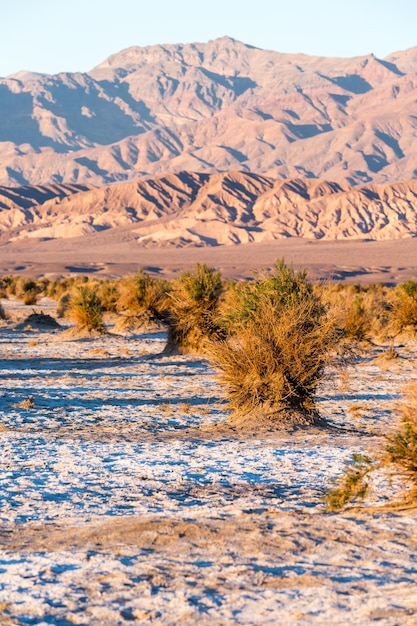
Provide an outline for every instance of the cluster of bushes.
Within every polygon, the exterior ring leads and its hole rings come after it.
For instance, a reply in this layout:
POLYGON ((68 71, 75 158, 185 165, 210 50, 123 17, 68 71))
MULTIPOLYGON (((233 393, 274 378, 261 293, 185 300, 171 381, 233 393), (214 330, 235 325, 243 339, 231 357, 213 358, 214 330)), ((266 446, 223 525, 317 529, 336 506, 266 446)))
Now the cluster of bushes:
MULTIPOLYGON (((261 418, 281 423, 312 423, 321 421, 315 403, 317 389, 331 360, 337 360, 353 344, 368 344, 377 338, 395 338, 400 333, 417 331, 417 282, 408 281, 394 288, 378 285, 311 284, 305 270, 297 270, 279 259, 270 271, 263 271, 247 282, 224 282, 219 271, 198 264, 192 272, 185 272, 170 282, 153 277, 141 270, 134 276, 118 280, 102 280, 80 276, 55 281, 27 279, 7 276, 0 280, 1 297, 15 296, 27 304, 35 304, 41 295, 57 299, 57 315, 71 317, 78 328, 97 333, 106 332, 104 313, 118 314, 118 328, 133 330, 165 327, 167 331, 165 354, 184 353, 200 353, 205 355, 219 371, 233 416, 261 418)), ((387 445, 383 462, 402 466, 415 481, 417 473, 417 398, 417 393, 402 422, 402 428, 387 445)), ((358 455, 350 460, 341 479, 328 493, 328 508, 337 509, 353 499, 363 497, 367 490, 367 476, 383 463, 358 455)))

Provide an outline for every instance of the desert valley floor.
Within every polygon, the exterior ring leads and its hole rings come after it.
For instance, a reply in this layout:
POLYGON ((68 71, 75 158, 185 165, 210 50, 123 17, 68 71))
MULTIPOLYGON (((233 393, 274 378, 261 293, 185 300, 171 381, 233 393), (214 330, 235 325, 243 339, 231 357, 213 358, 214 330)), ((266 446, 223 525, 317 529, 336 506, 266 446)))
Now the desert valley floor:
MULTIPOLYGON (((353 452, 373 452, 381 446, 382 436, 396 426, 396 405, 406 384, 417 380, 417 343, 410 341, 395 346, 400 358, 388 361, 382 357, 388 345, 378 344, 358 355, 355 363, 343 374, 331 371, 319 391, 318 405, 329 426, 290 432, 231 428, 216 373, 200 357, 160 356, 165 340, 164 333, 123 336, 112 333, 96 339, 76 339, 64 330, 52 332, 15 325, 29 313, 17 300, 1 301, 13 321, 0 326, 0 428, 1 445, 0 536, 0 625, 113 625, 132 623, 182 625, 282 624, 411 626, 417 624, 417 522, 415 510, 382 510, 397 486, 380 476, 365 506, 336 514, 324 513, 323 494, 353 452)), ((55 303, 45 299, 34 308, 53 314, 55 303)))
POLYGON ((0 273, 34 277, 54 278, 68 275, 87 274, 102 278, 113 278, 135 273, 138 267, 143 267, 148 273, 170 279, 179 275, 185 270, 192 270, 196 263, 203 263, 220 270, 225 279, 245 279, 253 277, 254 271, 271 267, 278 258, 285 258, 286 262, 308 270, 310 278, 314 280, 331 280, 366 284, 377 282, 396 284, 417 277, 417 238, 411 237, 400 239, 375 241, 359 240, 310 240, 292 237, 271 242, 199 247, 154 247, 146 248, 139 246, 136 240, 128 234, 116 230, 72 239, 25 240, 4 244, 0 242, 0 273))

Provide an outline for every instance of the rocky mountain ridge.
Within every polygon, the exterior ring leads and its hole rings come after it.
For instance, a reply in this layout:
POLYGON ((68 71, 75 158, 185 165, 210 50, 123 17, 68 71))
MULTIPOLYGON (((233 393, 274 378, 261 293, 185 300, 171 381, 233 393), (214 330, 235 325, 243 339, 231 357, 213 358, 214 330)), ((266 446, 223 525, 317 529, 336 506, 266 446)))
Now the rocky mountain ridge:
POLYGON ((360 239, 383 240, 415 237, 417 232, 417 180, 390 184, 371 184, 355 187, 314 179, 296 179, 282 180, 247 172, 209 173, 182 172, 159 177, 145 178, 137 182, 115 184, 99 188, 56 185, 38 188, 14 190, 14 200, 0 188, 0 240, 1 244, 31 239, 43 240, 76 238, 87 235, 103 237, 107 231, 118 232, 118 238, 130 237, 140 248, 152 248, 226 245, 287 239, 292 237, 314 240, 349 240, 360 239))
POLYGON ((413 179, 417 174, 417 47, 378 59, 372 55, 343 59, 327 58, 262 50, 225 37, 204 43, 129 48, 113 55, 88 73, 46 75, 24 72, 0 79, 0 186, 14 186, 60 184, 101 185, 184 171, 210 173, 230 171, 254 172, 277 179, 306 177, 320 178, 351 186, 413 179))

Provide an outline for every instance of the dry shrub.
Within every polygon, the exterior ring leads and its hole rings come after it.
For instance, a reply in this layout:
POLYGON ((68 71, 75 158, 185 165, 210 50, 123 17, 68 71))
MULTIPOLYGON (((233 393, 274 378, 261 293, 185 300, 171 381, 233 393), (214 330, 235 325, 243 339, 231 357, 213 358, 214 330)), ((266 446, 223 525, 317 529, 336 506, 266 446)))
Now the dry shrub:
POLYGON ((169 294, 168 317, 168 334, 167 345, 164 352, 169 354, 182 353, 197 353, 204 352, 206 340, 222 336, 222 331, 218 322, 219 303, 223 286, 220 272, 213 270, 204 265, 197 264, 194 273, 184 272, 179 279, 173 281, 169 294))
POLYGON ((396 432, 385 437, 386 444, 374 459, 361 455, 355 454, 346 462, 344 471, 340 477, 332 481, 334 485, 326 492, 325 501, 329 511, 339 510, 353 502, 363 500, 370 490, 370 483, 368 479, 373 473, 384 471, 389 475, 402 478, 407 489, 396 497, 394 505, 399 507, 411 504, 413 507, 417 502, 417 383, 406 389, 404 398, 398 405, 400 423, 396 432))
POLYGON ((318 417, 314 400, 317 387, 323 377, 325 365, 329 362, 332 349, 338 344, 339 337, 333 320, 326 314, 326 310, 307 278, 305 271, 296 272, 281 260, 276 263, 272 274, 263 274, 253 283, 241 287, 236 299, 235 309, 229 312, 226 319, 227 324, 232 331, 227 339, 210 343, 210 358, 221 373, 220 377, 225 387, 230 407, 238 413, 245 415, 256 412, 260 415, 274 416, 281 420, 286 420, 290 414, 292 420, 305 423, 317 421, 318 417))
POLYGON ((308 300, 299 302, 297 306, 287 305, 282 306, 278 316, 275 308, 267 298, 261 297, 250 321, 241 328, 237 335, 211 345, 211 357, 214 364, 221 372, 220 379, 225 386, 230 407, 234 410, 246 414, 255 411, 265 415, 274 415, 288 409, 299 413, 300 421, 317 421, 314 399, 317 387, 323 377, 324 369, 329 360, 330 350, 334 347, 336 338, 334 324, 327 316, 315 317, 315 304, 308 300))
POLYGON ((15 293, 17 298, 21 300, 26 305, 33 305, 37 303, 39 292, 40 294, 40 287, 36 281, 31 279, 19 278, 16 284, 16 289, 15 293))
POLYGON ((59 319, 66 317, 68 313, 70 305, 71 298, 71 294, 68 292, 62 294, 58 301, 56 308, 56 314, 59 319))
POLYGON ((417 332, 417 282, 409 280, 399 285, 394 292, 392 300, 390 316, 390 324, 392 332, 395 334, 406 331, 417 332))
POLYGON ((7 320, 7 315, 1 302, 0 303, 0 320, 4 320, 3 321, 7 320))
POLYGON ((68 315, 75 322, 78 329, 90 332, 105 332, 102 307, 100 299, 96 292, 91 289, 87 286, 80 286, 75 288, 71 294, 68 311, 68 315))
POLYGON ((5 275, 7 276, 3 276, 2 281, 3 288, 4 288, 7 294, 7 295, 12 296, 16 295, 16 289, 18 278, 17 276, 9 275, 5 275))
POLYGON ((46 295, 51 298, 59 301, 60 298, 71 290, 75 284, 76 280, 74 277, 67 277, 52 281, 49 283, 46 295))
POLYGON ((107 280, 100 280, 95 284, 91 285, 95 290, 97 294, 100 299, 103 312, 113 313, 117 313, 117 302, 119 298, 119 293, 117 285, 115 281, 107 280))
POLYGON ((387 463, 395 467, 396 472, 403 476, 411 487, 411 491, 408 496, 412 500, 417 500, 417 383, 407 388, 405 398, 399 406, 401 419, 400 427, 394 435, 387 437, 388 443, 386 449, 387 463))
POLYGON ((388 327, 390 306, 387 287, 380 285, 370 285, 366 286, 354 285, 328 285, 323 292, 323 299, 328 304, 331 313, 344 336, 348 340, 359 342, 369 341, 375 337, 385 336, 388 327))
POLYGON ((129 277, 121 281, 118 287, 119 296, 116 305, 117 311, 123 314, 117 326, 129 330, 141 328, 147 328, 160 327, 165 323, 167 316, 167 294, 169 287, 167 282, 158 278, 152 277, 140 269, 135 276, 129 277))
POLYGON ((40 277, 42 278, 38 279, 37 284, 39 292, 40 293, 45 296, 47 296, 49 292, 50 284, 51 282, 49 278, 45 277, 40 277))
POLYGON ((344 471, 341 477, 333 480, 333 486, 328 489, 324 499, 326 504, 327 511, 331 512, 340 510, 349 504, 358 501, 363 500, 369 490, 369 483, 367 479, 368 475, 373 471, 375 463, 368 456, 360 454, 353 454, 351 458, 346 461, 344 471))
POLYGON ((5 299, 7 299, 8 298, 7 285, 4 279, 0 279, 0 298, 5 299))

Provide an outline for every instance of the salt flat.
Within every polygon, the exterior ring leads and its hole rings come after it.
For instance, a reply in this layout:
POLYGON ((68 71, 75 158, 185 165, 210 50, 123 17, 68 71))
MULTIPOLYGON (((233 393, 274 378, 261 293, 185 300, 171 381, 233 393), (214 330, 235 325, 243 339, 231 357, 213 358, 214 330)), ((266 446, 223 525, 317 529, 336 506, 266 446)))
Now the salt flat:
MULTIPOLYGON (((382 445, 381 435, 396 427, 395 407, 404 386, 417 378, 415 341, 396 346, 401 358, 389 361, 378 358, 387 347, 381 344, 360 355, 346 373, 330 372, 319 392, 318 407, 330 426, 289 432, 232 430, 215 372, 204 359, 183 356, 161 357, 165 341, 164 333, 126 337, 114 334, 92 339, 72 339, 63 331, 16 330, 6 322, 0 329, 0 436, 2 441, 0 507, 0 624, 122 624, 134 621, 146 624, 385 624, 417 625, 417 524, 414 510, 390 512, 381 509, 396 488, 381 475, 364 509, 335 514, 324 514, 323 493, 354 451, 372 454, 382 445)), ((3 300, 3 307, 18 320, 26 310, 15 300, 3 300)), ((44 299, 37 308, 53 313, 54 302, 44 299)))

